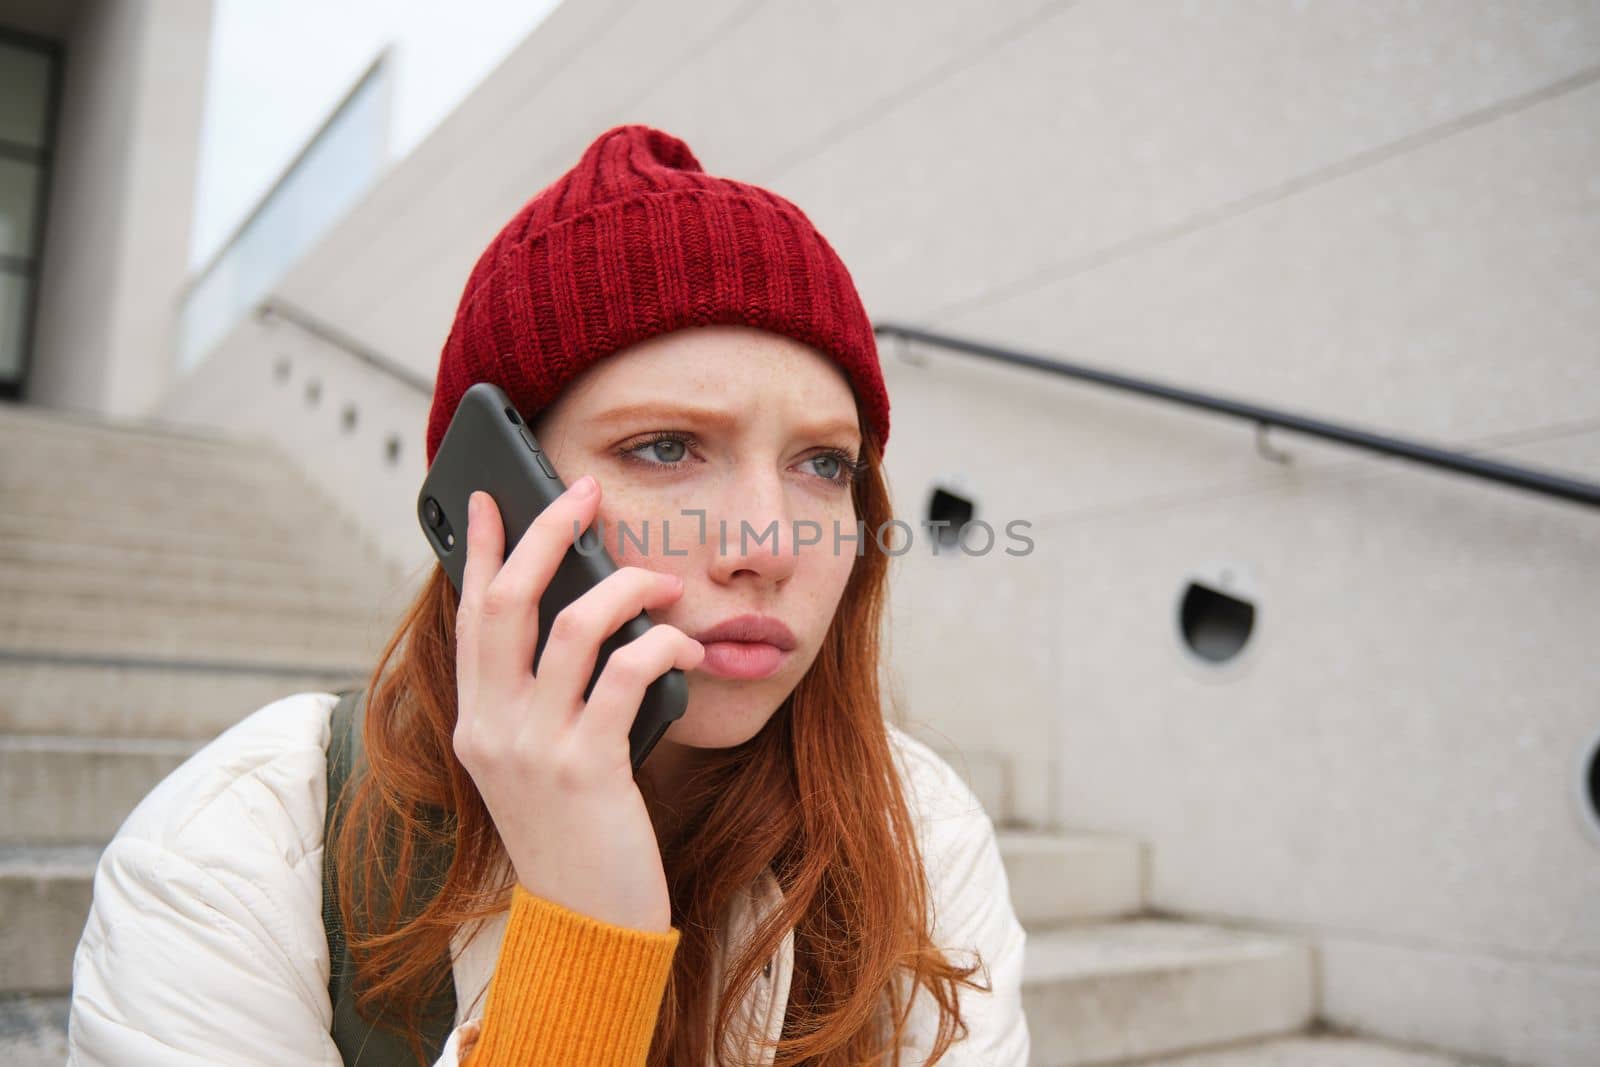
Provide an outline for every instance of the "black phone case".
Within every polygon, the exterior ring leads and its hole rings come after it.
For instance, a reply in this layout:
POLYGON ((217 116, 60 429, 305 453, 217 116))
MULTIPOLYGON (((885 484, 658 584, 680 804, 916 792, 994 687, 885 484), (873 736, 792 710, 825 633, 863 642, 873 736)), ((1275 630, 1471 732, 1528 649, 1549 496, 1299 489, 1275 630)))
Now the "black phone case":
MULTIPOLYGON (((472 491, 487 491, 499 507, 505 531, 506 560, 536 516, 566 490, 520 415, 502 391, 491 383, 481 382, 467 388, 453 416, 418 495, 418 520, 459 596, 465 567, 467 504, 472 491), (438 508, 436 521, 429 502, 438 508)), ((560 610, 617 569, 590 525, 579 539, 585 551, 571 545, 541 598, 538 611, 539 633, 531 667, 536 674, 551 621, 560 610)), ((630 758, 636 772, 669 725, 686 711, 687 686, 683 671, 674 667, 649 685, 629 733, 630 758)), ((643 611, 601 643, 594 672, 582 694, 586 700, 612 652, 646 632, 652 624, 643 611)))

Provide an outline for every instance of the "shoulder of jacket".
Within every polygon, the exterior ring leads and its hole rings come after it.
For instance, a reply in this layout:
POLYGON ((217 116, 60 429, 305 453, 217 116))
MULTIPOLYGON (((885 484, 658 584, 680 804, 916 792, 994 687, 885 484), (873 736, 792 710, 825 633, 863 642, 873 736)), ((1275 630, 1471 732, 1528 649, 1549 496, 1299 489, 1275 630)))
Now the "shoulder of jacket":
POLYGON ((886 723, 892 750, 904 784, 913 816, 919 820, 931 823, 949 822, 975 824, 992 827, 992 821, 974 791, 949 763, 926 744, 893 723, 886 723))
POLYGON ((326 790, 326 758, 330 712, 338 697, 330 692, 300 692, 263 705, 202 747, 147 794, 123 823, 112 843, 114 849, 142 842, 202 865, 237 866, 250 853, 267 852, 293 866, 313 852, 320 863, 326 790))
POLYGON ((104 850, 97 862, 91 906, 74 955, 68 1062, 72 1064, 169 1063, 180 1050, 185 1063, 338 1063, 329 1032, 328 953, 322 918, 323 811, 326 792, 326 745, 335 694, 302 692, 263 705, 201 748, 145 796, 104 850))
MULTIPOLYGON (((979 964, 987 991, 962 987, 958 995, 969 1034, 948 1056, 952 1066, 981 1064, 1020 1067, 1028 1062, 1030 1043, 1021 997, 1022 971, 1027 936, 1016 915, 994 825, 977 796, 950 764, 925 744, 890 723, 889 732, 917 830, 919 845, 931 895, 933 940, 950 959, 979 964)), ((908 1052, 911 1062, 924 1062, 940 1026, 940 1012, 931 999, 920 990, 910 1011, 908 1052)))

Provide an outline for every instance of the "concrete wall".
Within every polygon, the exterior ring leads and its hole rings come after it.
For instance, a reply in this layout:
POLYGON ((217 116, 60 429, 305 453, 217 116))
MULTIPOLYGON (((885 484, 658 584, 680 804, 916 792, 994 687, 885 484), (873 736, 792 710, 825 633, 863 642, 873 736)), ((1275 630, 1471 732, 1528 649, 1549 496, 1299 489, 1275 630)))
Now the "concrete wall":
POLYGON ((186 276, 199 128, 209 44, 211 0, 85 0, 77 6, 66 40, 64 86, 55 169, 51 187, 32 363, 25 399, 31 403, 117 415, 145 413, 171 383, 171 333, 177 297, 186 276))
MULTIPOLYGON (((1578 474, 1600 472, 1600 183, 1600 6, 1580 1, 1377 4, 1237 3, 657 4, 569 0, 285 282, 280 294, 430 378, 467 270, 495 229, 612 123, 645 121, 684 137, 710 171, 766 185, 799 203, 840 251, 873 314, 1578 474)), ((898 692, 917 729, 957 754, 1003 819, 1137 833, 1151 844, 1151 896, 1157 908, 1303 932, 1320 945, 1322 1017, 1340 1025, 1524 1064, 1578 1064, 1599 1059, 1600 854, 1573 801, 1577 750, 1600 728, 1600 526, 1582 509, 1275 433, 1287 465, 1258 455, 1248 426, 920 349, 907 361, 885 344, 895 428, 887 461, 901 514, 916 520, 935 485, 964 490, 989 522, 1030 519, 1036 548, 1028 557, 909 554, 896 564, 892 644, 898 692), (1177 637, 1176 605, 1189 575, 1228 569, 1255 593, 1257 628, 1239 660, 1208 668, 1177 637)), ((426 405, 291 327, 245 323, 159 410, 273 433, 372 524, 389 552, 408 566, 427 560, 414 515, 426 405), (344 403, 361 407, 355 430, 337 428, 344 403), (383 441, 397 432, 402 456, 388 465, 383 441), (327 379, 313 407, 304 385, 327 379)))

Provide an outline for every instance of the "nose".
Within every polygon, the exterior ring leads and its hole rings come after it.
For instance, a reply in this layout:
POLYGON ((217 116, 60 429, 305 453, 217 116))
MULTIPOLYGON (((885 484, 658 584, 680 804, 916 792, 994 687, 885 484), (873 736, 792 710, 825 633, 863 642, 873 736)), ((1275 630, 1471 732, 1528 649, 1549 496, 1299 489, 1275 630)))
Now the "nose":
POLYGON ((707 516, 707 545, 712 557, 709 570, 713 581, 726 584, 742 579, 775 586, 793 574, 798 559, 793 546, 794 530, 787 492, 779 472, 768 470, 754 471, 746 470, 725 482, 718 514, 707 516))

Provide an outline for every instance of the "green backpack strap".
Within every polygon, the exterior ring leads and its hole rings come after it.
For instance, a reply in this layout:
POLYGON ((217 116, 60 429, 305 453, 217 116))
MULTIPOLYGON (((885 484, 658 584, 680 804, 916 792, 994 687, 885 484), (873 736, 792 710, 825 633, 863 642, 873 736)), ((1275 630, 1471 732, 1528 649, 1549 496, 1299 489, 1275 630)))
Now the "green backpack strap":
MULTIPOLYGON (((396 1025, 383 1020, 369 1021, 357 1013, 354 983, 356 977, 337 897, 336 841, 347 807, 345 784, 364 770, 361 733, 364 704, 361 690, 342 691, 332 713, 327 765, 327 801, 324 826, 323 893, 323 917, 330 958, 329 996, 333 1009, 332 1035, 346 1067, 413 1067, 417 1061, 408 1038, 396 1025)), ((437 1060, 453 1027, 456 1009, 454 984, 447 957, 439 962, 447 977, 423 1014, 422 1042, 429 1064, 437 1060)), ((417 866, 420 877, 413 879, 413 899, 427 891, 426 880, 449 869, 449 854, 423 855, 417 866)))

